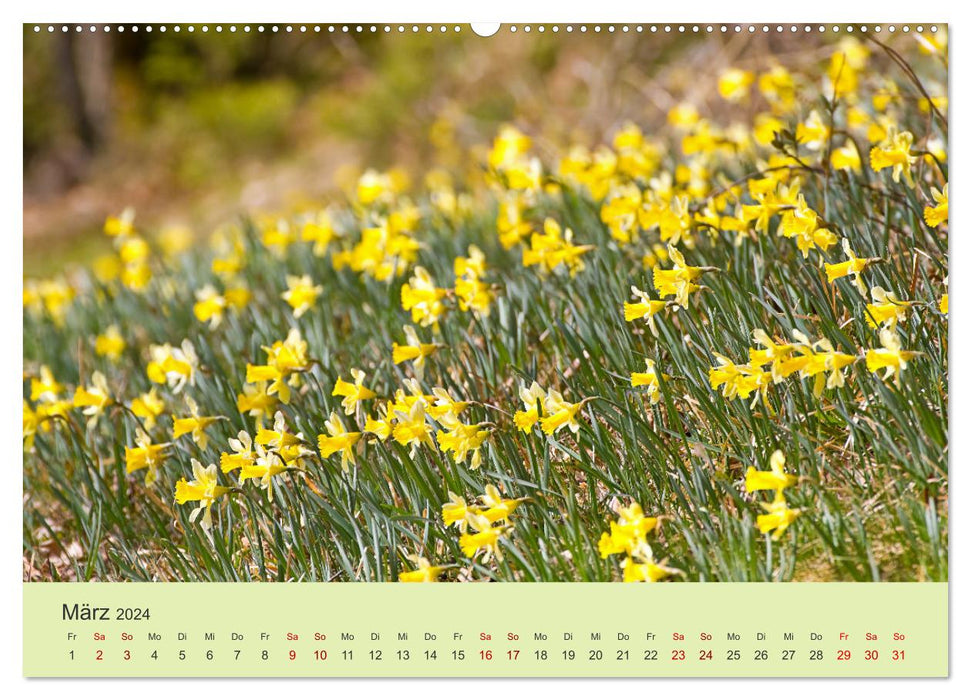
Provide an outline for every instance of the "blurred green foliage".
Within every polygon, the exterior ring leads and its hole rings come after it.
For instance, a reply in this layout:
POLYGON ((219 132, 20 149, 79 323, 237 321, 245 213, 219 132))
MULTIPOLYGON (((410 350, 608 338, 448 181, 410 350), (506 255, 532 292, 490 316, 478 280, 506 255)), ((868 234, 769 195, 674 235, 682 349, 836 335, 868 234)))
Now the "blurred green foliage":
POLYGON ((428 136, 444 119, 455 148, 447 165, 457 166, 467 157, 458 150, 489 141, 500 123, 514 121, 528 130, 542 123, 545 138, 601 138, 627 119, 644 120, 650 102, 636 83, 657 66, 654 57, 686 43, 677 37, 591 36, 518 35, 505 33, 485 39, 464 32, 337 32, 207 31, 132 31, 35 33, 30 25, 24 27, 24 90, 25 268, 32 274, 46 274, 72 260, 84 262, 93 246, 78 244, 80 237, 97 237, 105 216, 133 205, 142 221, 164 224, 173 219, 203 231, 239 209, 243 188, 258 181, 263 206, 283 205, 293 198, 321 198, 334 190, 338 169, 401 166, 415 174, 442 162, 442 146, 428 136), (70 100, 72 84, 80 99, 70 100))

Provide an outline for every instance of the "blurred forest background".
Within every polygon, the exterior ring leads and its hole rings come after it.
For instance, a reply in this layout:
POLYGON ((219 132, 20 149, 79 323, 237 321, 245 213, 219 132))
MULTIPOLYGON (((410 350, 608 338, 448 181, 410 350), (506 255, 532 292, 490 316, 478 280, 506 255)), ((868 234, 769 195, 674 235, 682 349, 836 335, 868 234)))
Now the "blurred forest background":
POLYGON ((469 148, 490 141, 499 123, 511 122, 540 137, 538 150, 571 142, 596 144, 629 119, 648 128, 663 121, 666 111, 685 98, 709 113, 727 109, 715 91, 716 66, 758 67, 769 50, 792 66, 821 60, 827 48, 818 38, 772 34, 699 36, 629 32, 511 33, 505 27, 494 37, 480 38, 463 25, 461 32, 373 33, 283 32, 175 31, 75 32, 36 33, 31 25, 24 26, 24 262, 26 275, 52 274, 69 262, 85 262, 110 244, 100 233, 105 217, 132 206, 144 226, 187 225, 200 236, 241 211, 280 211, 329 198, 366 167, 401 166, 419 181, 426 166, 465 167, 469 148), (680 95, 660 86, 684 86, 680 95))

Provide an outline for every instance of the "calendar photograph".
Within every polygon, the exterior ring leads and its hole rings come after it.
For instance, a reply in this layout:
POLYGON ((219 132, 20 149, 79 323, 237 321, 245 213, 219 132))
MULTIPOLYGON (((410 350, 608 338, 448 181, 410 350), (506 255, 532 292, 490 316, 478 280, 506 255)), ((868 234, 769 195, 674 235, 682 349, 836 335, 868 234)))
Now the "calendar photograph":
POLYGON ((471 32, 242 31, 40 32, 25 26, 25 101, 24 460, 24 581, 944 581, 948 571, 947 374, 947 30, 889 34, 682 34, 506 31, 485 40, 471 32))
MULTIPOLYGON (((59 625, 97 618, 99 604, 55 583, 87 584, 135 601, 117 612, 141 634, 152 624, 138 597, 169 594, 169 584, 225 584, 219 605, 264 606, 267 595, 304 601, 302 584, 390 584, 323 587, 359 610, 380 594, 398 601, 454 601, 454 609, 539 610, 546 594, 582 608, 593 602, 541 584, 597 584, 599 605, 636 609, 647 594, 684 601, 732 583, 740 621, 805 599, 789 584, 839 585, 844 605, 897 605, 868 584, 902 584, 916 596, 936 594, 928 635, 946 646, 949 532, 948 337, 949 219, 948 25, 930 24, 434 24, 23 24, 23 580, 25 595, 49 596, 59 625)), ((302 662, 321 649, 266 646, 263 658, 302 662)), ((617 675, 642 674, 650 654, 638 646, 627 669, 607 651, 617 675)), ((899 646, 880 648, 879 673, 894 674, 899 646)), ((337 665, 342 630, 333 629, 323 656, 337 665)), ((868 673, 863 647, 853 647, 855 674, 868 673)), ((203 615, 200 600, 184 600, 186 615, 203 615)))

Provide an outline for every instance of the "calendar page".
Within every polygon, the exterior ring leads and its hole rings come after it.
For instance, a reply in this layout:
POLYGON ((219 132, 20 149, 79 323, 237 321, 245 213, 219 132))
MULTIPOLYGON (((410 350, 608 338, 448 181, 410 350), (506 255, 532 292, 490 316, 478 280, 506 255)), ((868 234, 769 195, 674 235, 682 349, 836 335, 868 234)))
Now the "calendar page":
POLYGON ((22 535, 23 675, 29 677, 948 677, 949 673, 949 154, 948 23, 515 23, 27 23, 23 25, 23 464, 22 535))

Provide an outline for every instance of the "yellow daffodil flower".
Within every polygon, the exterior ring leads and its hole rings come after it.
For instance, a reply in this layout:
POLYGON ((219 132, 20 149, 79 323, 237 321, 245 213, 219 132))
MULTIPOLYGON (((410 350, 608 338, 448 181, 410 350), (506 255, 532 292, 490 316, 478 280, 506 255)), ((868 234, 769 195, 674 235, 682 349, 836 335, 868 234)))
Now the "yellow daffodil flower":
POLYGON ((23 400, 22 426, 23 444, 23 448, 25 452, 29 452, 33 450, 36 433, 40 423, 40 417, 27 401, 23 400))
POLYGON ((103 229, 105 234, 111 237, 124 237, 134 235, 134 223, 135 213, 134 209, 127 208, 118 216, 108 216, 105 222, 103 229))
POLYGON ((291 226, 290 222, 284 219, 275 219, 269 218, 260 224, 260 238, 263 245, 277 258, 283 258, 291 244, 297 240, 297 233, 291 226))
POLYGON ((882 347, 868 349, 866 353, 866 363, 868 371, 876 373, 884 369, 883 380, 892 377, 899 386, 901 372, 907 367, 909 361, 918 356, 919 353, 902 349, 901 341, 895 331, 889 328, 882 329, 879 335, 882 347))
POLYGON ((810 250, 816 248, 826 251, 837 242, 837 236, 827 229, 818 226, 818 214, 807 206, 804 196, 799 194, 795 207, 784 211, 781 216, 778 231, 779 235, 789 238, 795 238, 797 246, 804 258, 807 258, 810 250))
POLYGON ((113 403, 105 376, 100 372, 93 372, 91 379, 91 385, 87 387, 78 386, 73 397, 73 404, 75 408, 83 408, 82 414, 89 416, 87 424, 88 429, 93 429, 105 408, 113 403))
POLYGON ((285 417, 282 411, 277 411, 274 418, 273 429, 260 428, 253 441, 258 445, 270 449, 279 455, 288 465, 302 466, 302 458, 312 453, 305 445, 305 441, 302 432, 292 433, 288 432, 285 417))
POLYGON ((787 172, 783 170, 777 171, 773 170, 768 178, 749 180, 749 191, 756 203, 743 205, 741 209, 741 220, 754 223, 755 230, 761 232, 767 232, 771 218, 787 207, 795 207, 798 203, 800 183, 798 178, 794 178, 790 184, 784 184, 778 177, 780 172, 787 172))
POLYGON ((350 415, 354 413, 358 404, 363 401, 376 397, 376 393, 363 385, 366 375, 362 370, 355 368, 350 371, 354 382, 353 384, 338 377, 332 392, 332 396, 343 396, 342 403, 345 415, 350 415))
POLYGON ((847 142, 843 146, 833 149, 830 159, 830 163, 833 169, 840 171, 847 171, 855 173, 859 173, 862 168, 861 156, 852 142, 847 142))
POLYGON ((264 420, 275 413, 279 401, 276 396, 270 395, 267 381, 260 381, 253 384, 246 384, 243 388, 243 393, 237 395, 237 411, 247 414, 256 419, 257 428, 262 427, 264 420))
POLYGON ((390 229, 388 220, 380 220, 373 226, 367 227, 362 231, 360 241, 349 250, 334 252, 332 259, 335 269, 341 269, 346 266, 359 273, 370 275, 380 281, 387 281, 407 270, 416 259, 419 244, 409 232, 395 232, 390 229))
POLYGON ((228 233, 224 231, 218 231, 213 237, 213 245, 216 255, 211 264, 211 271, 221 278, 227 280, 241 273, 245 266, 246 260, 246 250, 241 236, 237 233, 228 233))
POLYGON ((499 538, 508 533, 508 527, 495 527, 482 515, 469 512, 466 517, 469 527, 474 531, 461 534, 459 541, 459 545, 464 555, 469 558, 474 558, 480 554, 484 555, 482 559, 483 563, 487 563, 493 558, 501 562, 502 556, 499 546, 499 538))
POLYGON ((98 356, 106 357, 113 362, 117 361, 121 356, 127 345, 116 324, 112 324, 107 328, 103 334, 99 334, 95 340, 95 351, 98 356))
POLYGON ((209 322, 211 330, 217 328, 222 320, 224 311, 228 303, 225 297, 218 292, 213 285, 208 284, 195 292, 196 301, 193 307, 193 312, 196 318, 201 322, 209 322))
MULTIPOLYGON (((470 404, 466 401, 461 401, 452 397, 447 390, 441 387, 433 388, 431 396, 424 397, 427 403, 426 409, 429 415, 434 419, 440 421, 447 417, 455 418, 461 414, 470 404)), ((418 395, 419 391, 417 382, 414 382, 414 387, 413 394, 418 395)))
POLYGON ((490 431, 479 424, 464 424, 449 413, 438 419, 446 430, 438 430, 437 437, 439 448, 444 452, 452 452, 455 462, 460 464, 464 462, 467 455, 471 452, 470 469, 475 470, 481 466, 481 446, 489 435, 490 431))
POLYGON ((633 372, 631 375, 631 383, 632 387, 638 387, 642 386, 647 387, 647 393, 652 405, 657 404, 660 399, 660 387, 658 375, 656 371, 654 360, 645 357, 646 371, 642 372, 633 372))
POLYGON ((624 313, 625 321, 630 322, 639 319, 646 318, 649 326, 656 337, 658 333, 656 323, 655 316, 668 306, 668 302, 661 300, 653 300, 644 292, 639 289, 635 286, 631 286, 631 293, 634 298, 640 300, 633 303, 627 302, 624 303, 624 313))
POLYGON ((450 491, 448 495, 450 500, 442 505, 442 515, 445 528, 456 524, 461 534, 459 543, 465 556, 472 558, 481 553, 485 554, 483 561, 488 562, 493 555, 497 560, 501 559, 498 543, 499 538, 511 530, 510 516, 526 499, 512 499, 504 498, 495 486, 487 485, 484 494, 478 499, 481 504, 468 504, 464 498, 450 491))
POLYGON ((119 256, 122 262, 128 265, 132 265, 144 262, 150 257, 151 250, 149 244, 145 239, 135 236, 131 236, 121 240, 119 247, 119 256))
POLYGON ((678 245, 683 239, 687 241, 690 237, 690 231, 693 222, 687 196, 675 196, 667 203, 656 208, 656 222, 662 242, 672 245, 678 245))
POLYGON ((925 207, 923 213, 924 219, 928 226, 936 228, 948 221, 948 186, 946 183, 941 191, 932 187, 931 192, 935 205, 925 207))
POLYGON ((488 316, 493 295, 490 288, 481 280, 485 273, 485 263, 484 252, 473 244, 469 249, 468 257, 457 257, 454 262, 455 286, 455 294, 461 310, 466 311, 472 310, 478 317, 488 316))
POLYGON ((752 363, 737 365, 724 356, 714 352, 715 357, 719 364, 709 369, 709 383, 713 389, 721 388, 723 397, 730 399, 740 398, 744 400, 753 395, 752 407, 756 404, 760 397, 764 398, 767 390, 774 382, 773 374, 752 363))
POLYGON ((758 88, 761 93, 777 112, 785 113, 792 109, 795 103, 796 89, 795 81, 791 73, 781 65, 776 65, 758 77, 758 88))
POLYGON ((150 486, 158 479, 158 469, 168 455, 168 449, 172 443, 162 443, 154 444, 148 434, 139 428, 136 432, 136 447, 125 446, 126 473, 130 474, 141 469, 147 469, 145 480, 146 486, 150 486))
POLYGON ((148 261, 150 251, 147 242, 135 237, 125 238, 122 244, 119 253, 121 259, 124 264, 121 274, 121 281, 128 289, 138 292, 142 291, 146 288, 152 277, 152 271, 148 261))
POLYGON ((492 148, 488 155, 488 164, 491 169, 502 176, 505 182, 505 186, 512 190, 538 189, 540 172, 538 159, 528 157, 528 152, 531 146, 531 139, 513 126, 503 125, 494 140, 492 148))
POLYGON ((693 105, 687 102, 683 102, 676 105, 667 112, 667 120, 670 125, 684 128, 693 126, 699 120, 699 114, 697 108, 693 105))
POLYGON ((399 582, 408 583, 424 583, 437 581, 445 570, 445 567, 431 565, 428 559, 415 555, 408 557, 414 564, 416 568, 410 571, 404 571, 400 573, 398 578, 399 582))
POLYGON ((785 457, 781 450, 775 450, 770 458, 770 471, 759 471, 753 466, 748 467, 745 477, 745 490, 750 493, 760 490, 773 490, 780 495, 785 488, 795 485, 798 481, 796 476, 785 473, 785 457))
MULTIPOLYGON (((391 435, 393 429, 392 420, 388 417, 389 413, 386 411, 378 417, 367 416, 365 420, 364 432, 382 442, 388 439, 391 435)), ((384 409, 379 408, 379 412, 384 409)))
POLYGON ((362 174, 357 183, 356 192, 358 201, 363 205, 367 206, 379 202, 387 202, 394 193, 394 185, 390 174, 368 169, 362 174))
POLYGON ((497 226, 500 242, 504 249, 508 250, 528 236, 533 229, 525 219, 523 211, 524 205, 519 196, 505 198, 499 205, 497 221, 497 226))
POLYGON ((611 188, 606 199, 601 205, 600 214, 601 221, 607 226, 613 239, 620 243, 627 244, 639 238, 640 226, 639 213, 643 202, 641 190, 631 182, 617 187, 611 188))
POLYGON ((887 291, 876 285, 869 291, 873 302, 866 305, 866 318, 868 326, 875 328, 885 325, 893 329, 898 322, 906 320, 908 310, 912 307, 912 302, 899 300, 893 293, 887 291))
POLYGON ((535 424, 540 420, 540 408, 545 400, 546 394, 545 390, 534 381, 531 386, 527 387, 524 383, 520 389, 519 394, 520 398, 524 405, 524 409, 516 412, 514 416, 515 425, 524 433, 530 432, 535 424))
POLYGON ((454 524, 458 527, 461 532, 465 532, 467 527, 467 516, 470 511, 467 501, 449 490, 448 495, 450 500, 442 505, 442 515, 444 526, 448 527, 454 524))
POLYGON ((529 500, 524 498, 512 499, 503 498, 497 487, 491 484, 487 484, 484 493, 478 498, 483 503, 481 507, 476 508, 475 512, 487 520, 491 525, 508 521, 513 512, 523 503, 529 500))
POLYGON ((179 348, 174 348, 170 345, 152 345, 149 349, 151 359, 146 368, 147 377, 153 382, 158 384, 167 383, 174 393, 180 392, 186 384, 194 385, 196 373, 198 368, 198 358, 190 340, 185 339, 179 348))
POLYGON ((543 272, 553 272, 562 265, 566 267, 571 277, 584 269, 583 255, 595 247, 588 245, 573 245, 573 233, 571 229, 562 227, 553 218, 546 218, 544 222, 543 233, 534 232, 530 239, 530 248, 523 250, 523 265, 527 267, 538 265, 543 272))
POLYGON ((241 465, 239 479, 241 484, 248 480, 259 480, 261 489, 267 490, 268 501, 273 502, 273 478, 289 469, 281 457, 274 452, 267 452, 261 445, 255 445, 256 458, 250 463, 241 465))
POLYGON ((354 446, 361 440, 362 432, 348 432, 337 412, 331 412, 330 417, 325 423, 328 435, 320 434, 318 438, 318 445, 321 455, 325 459, 339 451, 341 455, 341 466, 344 472, 349 471, 350 465, 355 463, 354 446))
POLYGON ((731 102, 737 102, 747 97, 749 89, 755 78, 754 74, 750 71, 737 68, 729 68, 720 75, 718 82, 718 91, 722 98, 731 102))
POLYGON ((789 343, 779 343, 774 340, 762 329, 755 329, 752 334, 754 342, 762 347, 759 349, 749 348, 750 365, 754 367, 762 367, 767 364, 771 365, 772 376, 774 383, 778 383, 791 374, 800 370, 805 364, 805 359, 800 357, 792 358, 797 346, 789 343))
POLYGON ((645 540, 646 536, 656 528, 658 521, 657 517, 646 517, 639 503, 633 501, 626 507, 616 506, 617 520, 609 522, 609 531, 602 534, 598 544, 599 551, 601 558, 605 559, 614 554, 632 554, 645 540))
POLYGON ((684 574, 681 570, 666 565, 664 561, 659 563, 650 558, 643 561, 638 561, 632 557, 627 557, 622 562, 624 583, 647 582, 657 582, 675 575, 684 574))
POLYGON ((25 282, 24 293, 24 306, 39 314, 46 311, 52 322, 59 327, 64 325, 67 311, 69 306, 75 297, 75 291, 66 281, 59 279, 49 279, 33 283, 25 282))
POLYGON ((387 220, 388 231, 393 235, 411 233, 416 230, 421 220, 421 210, 409 200, 405 199, 401 199, 389 213, 387 220))
POLYGON ((890 127, 883 141, 870 150, 870 166, 876 173, 886 168, 892 168, 892 180, 899 184, 901 173, 910 187, 915 186, 911 168, 918 158, 910 152, 913 141, 913 134, 907 131, 898 132, 895 127, 890 127))
POLYGON ((440 346, 434 343, 422 343, 413 327, 406 324, 404 331, 406 338, 406 342, 403 346, 395 342, 392 347, 392 359, 395 365, 408 361, 412 361, 416 372, 422 369, 426 358, 432 355, 440 346))
POLYGON ((528 152, 531 147, 531 139, 514 126, 506 124, 501 126, 493 142, 493 147, 489 154, 489 165, 494 168, 499 169, 505 164, 514 160, 528 152))
POLYGON ((326 211, 320 211, 312 219, 305 222, 302 227, 301 232, 301 239, 306 242, 313 242, 313 254, 318 257, 325 256, 329 245, 335 234, 332 220, 330 214, 326 211))
POLYGON ((795 136, 798 141, 811 151, 820 151, 825 147, 829 140, 831 133, 831 129, 823 120, 817 110, 812 110, 805 121, 798 124, 796 129, 795 136))
POLYGON ((410 311, 413 321, 423 326, 429 326, 437 323, 445 309, 443 300, 447 294, 447 290, 436 287, 428 272, 422 267, 416 267, 410 280, 403 285, 401 291, 402 308, 406 311, 410 311))
POLYGON ((923 97, 918 100, 918 109, 925 114, 931 113, 932 109, 946 114, 948 106, 948 100, 947 96, 942 95, 938 96, 933 96, 929 98, 923 97))
POLYGON ((73 402, 69 399, 60 399, 56 398, 51 400, 38 403, 35 407, 38 427, 44 432, 50 432, 55 419, 59 419, 67 421, 69 412, 73 407, 73 402))
POLYGON ((813 393, 818 397, 822 395, 824 388, 834 389, 845 385, 844 369, 856 361, 856 356, 836 351, 828 339, 821 338, 813 342, 801 331, 793 330, 792 335, 798 342, 792 346, 794 354, 788 359, 781 362, 778 374, 786 377, 797 369, 800 377, 814 378, 813 393), (826 371, 830 373, 827 379, 826 371))
POLYGON ((779 491, 772 502, 759 504, 766 512, 757 517, 757 526, 762 534, 772 533, 772 541, 778 541, 786 530, 800 514, 801 509, 790 509, 781 491, 779 491))
POLYGON ((524 157, 505 165, 501 171, 505 186, 509 189, 515 191, 534 191, 539 189, 542 181, 543 167, 538 157, 524 157))
POLYGON ((30 397, 31 401, 41 401, 50 402, 55 401, 63 390, 64 386, 55 379, 51 370, 47 365, 42 365, 39 369, 39 376, 31 377, 30 390, 30 397))
POLYGON ((195 400, 187 396, 185 400, 191 414, 187 417, 175 418, 173 422, 173 440, 177 439, 183 435, 191 434, 193 441, 204 451, 208 445, 208 436, 205 431, 211 425, 220 420, 227 420, 222 416, 200 416, 199 408, 195 400))
POLYGON ((288 290, 282 294, 282 298, 292 307, 295 318, 299 318, 314 305, 318 297, 323 291, 323 286, 314 284, 309 275, 298 276, 286 275, 288 290))
POLYGON ((92 263, 91 270, 98 282, 104 285, 108 285, 117 279, 121 276, 122 269, 121 262, 117 255, 111 254, 104 254, 96 258, 92 263))
POLYGON ((252 466, 255 462, 258 456, 257 452, 253 448, 253 442, 251 437, 247 431, 240 431, 235 438, 229 438, 228 443, 233 452, 221 452, 220 457, 220 468, 223 473, 230 473, 236 470, 241 470, 242 468, 252 466))
POLYGON ((758 144, 766 147, 771 145, 779 132, 783 130, 786 126, 784 122, 772 114, 767 114, 763 113, 756 116, 753 127, 753 137, 758 144))
POLYGON ((946 55, 948 42, 948 31, 942 27, 936 32, 931 33, 923 32, 915 32, 913 37, 918 43, 919 48, 922 53, 933 55, 946 55))
POLYGON ((661 296, 674 296, 679 305, 687 307, 689 295, 701 288, 695 282, 703 273, 718 270, 713 267, 695 267, 687 265, 683 256, 680 251, 672 246, 668 246, 669 259, 675 264, 668 270, 663 269, 659 266, 655 266, 653 270, 654 285, 661 296))
POLYGON ((846 97, 856 92, 859 82, 859 74, 865 66, 869 53, 869 49, 858 41, 852 38, 846 38, 840 42, 839 47, 831 56, 827 73, 833 92, 833 99, 846 97))
POLYGON ((284 341, 275 341, 272 346, 262 348, 267 356, 267 365, 246 365, 246 383, 253 383, 265 381, 270 384, 266 390, 267 395, 277 395, 284 404, 288 404, 291 396, 291 385, 298 381, 298 373, 308 370, 310 363, 307 354, 307 343, 303 340, 299 330, 293 327, 284 341))
POLYGON ((29 311, 33 315, 39 315, 43 309, 43 305, 40 297, 39 288, 37 281, 29 278, 23 280, 23 293, 22 300, 24 309, 29 311))
MULTIPOLYGON (((395 412, 409 413, 417 401, 422 401, 425 405, 426 410, 431 414, 433 410, 436 416, 451 410, 448 405, 444 405, 440 408, 431 409, 429 404, 437 399, 434 395, 424 393, 417 379, 406 379, 403 383, 407 392, 403 389, 396 390, 394 400, 388 407, 388 414, 393 420, 395 412)), ((445 401, 451 400, 445 391, 445 401)))
POLYGON ((424 399, 417 399, 408 412, 395 411, 396 422, 392 431, 392 438, 401 445, 410 445, 412 457, 416 454, 418 446, 423 444, 433 449, 435 448, 431 427, 426 420, 426 409, 427 405, 424 399))
POLYGON ((224 297, 228 305, 234 309, 240 309, 246 306, 249 302, 252 296, 251 291, 241 284, 237 284, 237 286, 228 286, 225 291, 224 297))
POLYGON ((576 419, 577 414, 590 399, 589 398, 577 403, 567 402, 558 391, 550 390, 546 395, 543 406, 544 416, 539 420, 542 431, 548 435, 552 435, 565 426, 575 434, 579 431, 580 426, 576 419))
POLYGON ((199 524, 207 531, 212 527, 211 508, 216 499, 228 493, 231 489, 218 484, 216 467, 213 463, 205 467, 196 459, 191 459, 193 481, 187 481, 184 477, 176 483, 175 498, 176 502, 181 505, 191 501, 198 501, 199 505, 190 513, 190 522, 195 522, 201 512, 203 516, 199 524))
POLYGON ((872 263, 879 262, 880 258, 858 258, 851 248, 848 239, 844 238, 842 242, 842 247, 847 260, 834 264, 826 263, 824 267, 829 282, 831 283, 838 279, 852 275, 854 284, 864 296, 867 291, 862 279, 862 272, 872 263))

